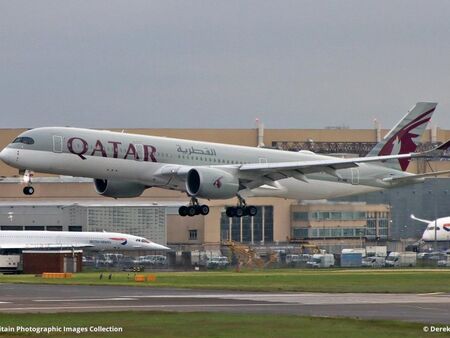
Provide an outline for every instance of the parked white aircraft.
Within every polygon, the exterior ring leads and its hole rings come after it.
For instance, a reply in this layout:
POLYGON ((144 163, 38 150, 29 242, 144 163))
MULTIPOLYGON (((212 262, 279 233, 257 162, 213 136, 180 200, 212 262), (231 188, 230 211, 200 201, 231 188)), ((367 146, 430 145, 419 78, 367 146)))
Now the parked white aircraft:
POLYGON ((434 220, 427 220, 418 218, 411 214, 411 219, 417 220, 417 221, 428 224, 428 225, 424 231, 421 239, 426 242, 431 241, 450 241, 450 217, 445 217, 434 220))
MULTIPOLYGON (((405 172, 411 158, 419 155, 414 152, 437 104, 419 101, 366 157, 346 159, 316 154, 310 151, 293 152, 179 139, 75 128, 52 127, 38 128, 26 131, 0 152, 0 159, 16 168, 28 178, 28 183, 23 192, 28 195, 34 192, 30 178, 30 171, 93 178, 96 190, 101 195, 115 198, 140 196, 146 188, 157 187, 187 192, 191 199, 190 205, 180 207, 179 214, 183 216, 206 215, 209 211, 208 205, 199 205, 198 198, 211 199, 227 199, 237 196, 239 202, 236 207, 227 207, 228 217, 248 215, 255 216, 257 208, 246 205, 245 198, 252 196, 281 197, 302 200, 324 199, 374 191, 422 181, 426 177, 449 172, 416 175, 405 172)), ((448 142, 437 149, 447 149, 448 142)))
POLYGON ((171 250, 167 247, 153 242, 145 238, 121 233, 103 232, 80 232, 58 231, 0 231, 0 250, 25 249, 59 249, 63 248, 88 249, 101 251, 116 250, 171 250))

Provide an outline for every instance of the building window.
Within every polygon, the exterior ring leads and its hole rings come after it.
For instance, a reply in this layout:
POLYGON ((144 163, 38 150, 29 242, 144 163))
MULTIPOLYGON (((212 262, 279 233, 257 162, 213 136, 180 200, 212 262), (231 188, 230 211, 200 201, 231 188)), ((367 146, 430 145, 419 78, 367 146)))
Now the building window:
POLYGON ((189 230, 189 240, 197 240, 197 230, 189 230))
POLYGON ((45 230, 45 226, 25 226, 25 230, 28 231, 43 231, 45 230))
POLYGON ((16 231, 19 230, 23 230, 23 226, 1 226, 0 229, 3 230, 12 230, 16 231))
POLYGON ((62 227, 63 226, 47 226, 46 229, 48 231, 61 231, 63 230, 62 227))
POLYGON ((78 232, 82 232, 82 226, 69 226, 68 229, 68 231, 78 232))

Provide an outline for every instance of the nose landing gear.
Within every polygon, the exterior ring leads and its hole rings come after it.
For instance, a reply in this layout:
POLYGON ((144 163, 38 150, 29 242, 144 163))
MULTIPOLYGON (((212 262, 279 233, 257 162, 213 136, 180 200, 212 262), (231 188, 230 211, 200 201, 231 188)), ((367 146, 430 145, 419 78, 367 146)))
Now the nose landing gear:
POLYGON ((26 195, 31 195, 33 194, 35 190, 32 186, 31 177, 32 179, 33 174, 34 173, 28 170, 25 170, 23 174, 23 180, 27 185, 27 186, 23 188, 23 193, 26 195))
POLYGON ((34 188, 32 186, 28 186, 23 188, 23 193, 26 195, 32 195, 34 192, 34 188))

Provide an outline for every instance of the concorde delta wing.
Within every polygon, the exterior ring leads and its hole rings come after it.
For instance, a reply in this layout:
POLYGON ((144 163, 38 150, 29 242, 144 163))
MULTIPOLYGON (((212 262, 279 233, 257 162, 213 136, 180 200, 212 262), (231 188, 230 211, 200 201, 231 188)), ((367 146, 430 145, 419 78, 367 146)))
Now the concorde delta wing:
POLYGON ((93 247, 93 245, 84 243, 74 243, 69 245, 67 244, 50 243, 46 244, 38 243, 32 244, 34 243, 7 243, 5 244, 0 244, 0 249, 49 249, 72 248, 80 249, 85 248, 89 248, 93 247))

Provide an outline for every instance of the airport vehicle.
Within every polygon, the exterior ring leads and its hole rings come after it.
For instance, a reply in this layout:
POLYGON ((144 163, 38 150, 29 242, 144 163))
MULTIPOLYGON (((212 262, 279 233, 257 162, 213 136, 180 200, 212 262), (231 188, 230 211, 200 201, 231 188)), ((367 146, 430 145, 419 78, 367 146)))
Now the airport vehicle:
POLYGON ((434 241, 450 241, 450 217, 445 217, 434 220, 427 220, 418 218, 411 214, 411 219, 424 223, 428 224, 426 228, 423 233, 421 240, 425 242, 434 241))
POLYGON ((346 253, 342 253, 340 259, 340 263, 341 267, 361 267, 362 265, 362 253, 360 252, 348 252, 346 253))
POLYGON ((386 260, 385 257, 377 256, 368 256, 362 259, 362 266, 365 267, 370 267, 374 268, 379 267, 384 267, 385 265, 386 260))
MULTIPOLYGON (((186 192, 191 199, 190 205, 179 207, 179 215, 184 216, 205 215, 209 213, 208 205, 199 203, 199 199, 226 199, 237 197, 238 201, 236 206, 227 207, 226 213, 228 217, 255 216, 257 208, 246 204, 246 197, 275 197, 314 200, 345 196, 379 190, 423 181, 425 177, 443 174, 450 171, 414 175, 405 171, 411 159, 425 155, 413 153, 438 103, 418 102, 366 157, 350 158, 341 158, 316 154, 310 151, 295 152, 159 137, 77 128, 51 127, 35 128, 22 133, 0 152, 0 159, 21 172, 27 184, 22 191, 27 195, 33 194, 32 178, 33 172, 93 178, 96 191, 101 195, 114 198, 138 197, 148 188, 156 187, 186 192)), ((450 146, 449 141, 435 150, 443 150, 450 146)))
POLYGON ((225 256, 221 256, 217 257, 214 257, 208 260, 207 263, 207 268, 224 268, 228 266, 229 264, 228 258, 225 256))
POLYGON ((330 254, 313 254, 311 258, 307 263, 307 266, 313 268, 326 268, 333 267, 335 263, 334 255, 330 254))
POLYGON ((21 262, 21 256, 16 254, 12 254, 10 255, 0 255, 0 272, 17 272, 19 268, 19 266, 21 262))
POLYGON ((385 263, 386 267, 412 267, 416 265, 417 255, 415 252, 391 252, 387 257, 385 263))
POLYGON ((447 255, 443 255, 442 259, 438 260, 437 265, 440 267, 450 267, 450 255, 446 254, 447 255))
POLYGON ((366 249, 366 256, 369 257, 381 257, 385 258, 387 254, 387 247, 385 246, 367 246, 366 249))
POLYGON ((351 253, 360 253, 361 255, 361 257, 366 257, 366 249, 364 248, 346 248, 341 250, 341 255, 351 253))
POLYGON ((105 232, 78 232, 56 231, 0 231, 0 250, 35 249, 54 249, 71 248, 97 250, 171 250, 167 247, 153 242, 147 239, 142 237, 119 233, 105 232))

